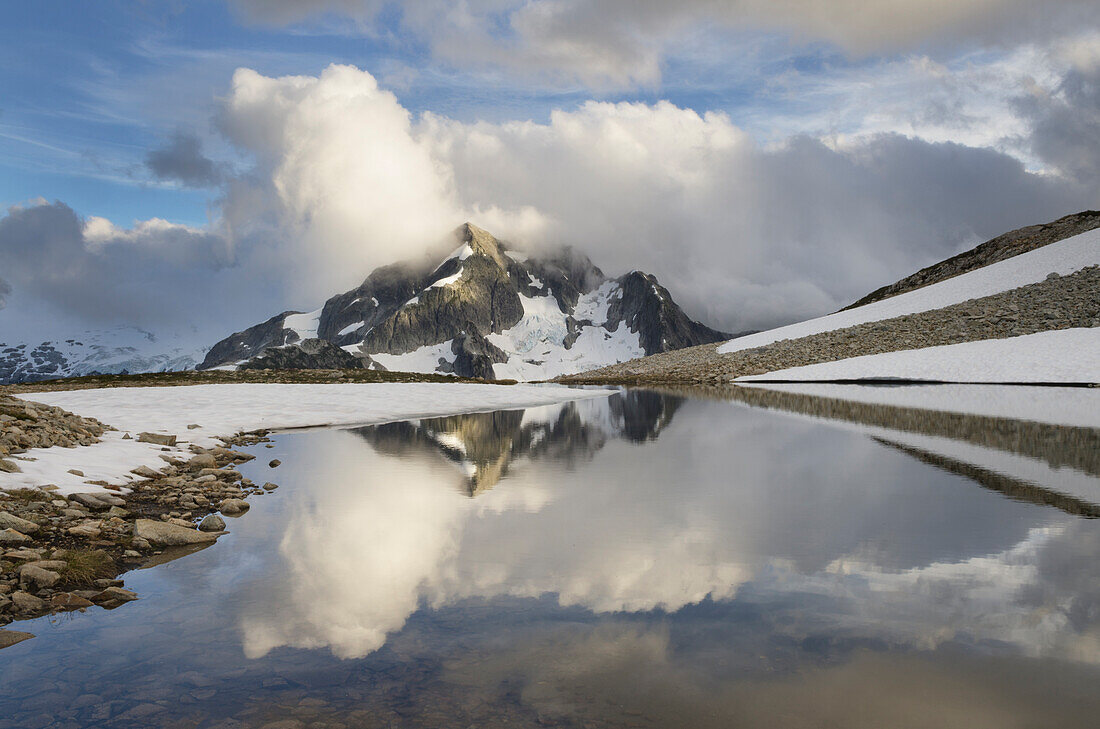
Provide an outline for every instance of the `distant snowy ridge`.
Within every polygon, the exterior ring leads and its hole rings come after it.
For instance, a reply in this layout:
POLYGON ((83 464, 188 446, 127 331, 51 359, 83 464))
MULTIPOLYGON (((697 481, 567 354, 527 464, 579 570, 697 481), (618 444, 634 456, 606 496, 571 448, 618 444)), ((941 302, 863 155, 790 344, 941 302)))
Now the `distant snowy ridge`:
POLYGON ((194 369, 204 356, 206 350, 190 347, 174 338, 161 338, 152 333, 135 327, 120 326, 101 330, 85 331, 71 338, 53 339, 34 344, 0 341, 0 385, 97 374, 134 373, 176 371, 194 369))

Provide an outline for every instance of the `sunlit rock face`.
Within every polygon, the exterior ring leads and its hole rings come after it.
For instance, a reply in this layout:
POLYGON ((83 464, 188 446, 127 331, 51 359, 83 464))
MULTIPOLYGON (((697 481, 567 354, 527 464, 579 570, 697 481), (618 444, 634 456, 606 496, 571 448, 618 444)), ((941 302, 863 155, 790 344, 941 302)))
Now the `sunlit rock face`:
POLYGON ((279 492, 293 495, 279 548, 283 569, 260 587, 271 598, 249 600, 240 619, 245 652, 254 658, 281 646, 326 647, 340 657, 360 657, 378 649, 418 611, 508 600, 536 600, 597 615, 671 614, 693 606, 737 602, 770 618, 766 630, 797 642, 821 634, 928 650, 947 643, 1008 645, 1026 655, 1100 661, 1095 591, 1066 583, 1066 574, 1078 579, 1090 548, 1090 523, 1051 507, 1044 496, 1025 506, 959 472, 934 467, 874 438, 803 418, 780 418, 721 402, 705 403, 643 393, 521 411, 475 414, 359 429, 297 435, 301 450, 281 466, 284 483, 309 485, 279 492))
POLYGON ((489 379, 509 378, 526 379, 546 378, 683 347, 720 341, 730 336, 689 319, 654 277, 636 270, 612 280, 583 254, 570 248, 527 255, 468 222, 456 230, 452 241, 420 260, 403 262, 376 269, 358 288, 330 298, 320 309, 310 313, 286 312, 214 344, 199 368, 238 366, 260 355, 265 349, 292 347, 317 337, 364 359, 368 366, 393 370, 445 373, 489 379))

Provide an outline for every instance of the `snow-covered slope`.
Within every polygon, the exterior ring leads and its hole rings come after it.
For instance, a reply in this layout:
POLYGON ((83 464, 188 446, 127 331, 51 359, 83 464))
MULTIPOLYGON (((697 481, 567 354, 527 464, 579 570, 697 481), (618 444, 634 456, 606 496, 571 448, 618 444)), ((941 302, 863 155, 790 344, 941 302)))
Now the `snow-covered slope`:
POLYGON ((754 348, 785 339, 793 339, 870 322, 941 308, 976 298, 988 296, 1042 281, 1050 274, 1067 275, 1091 265, 1100 264, 1100 229, 1096 229, 925 287, 852 309, 731 340, 717 349, 722 354, 754 348))
POLYGON ((773 371, 766 374, 741 377, 737 381, 771 381, 780 380, 818 382, 846 380, 895 379, 963 383, 1100 383, 1100 328, 1072 328, 1001 339, 991 339, 868 355, 773 371))
POLYGON ((34 344, 0 341, 0 384, 36 381, 93 374, 136 373, 170 371, 193 369, 205 354, 205 348, 197 349, 173 338, 164 338, 135 327, 120 326, 107 329, 82 332, 72 338, 54 339, 34 344))
POLYGON ((522 253, 475 226, 466 223, 455 232, 455 246, 447 255, 378 268, 358 288, 330 298, 320 309, 306 314, 287 311, 213 345, 199 369, 243 366, 268 348, 300 348, 307 339, 319 338, 363 359, 365 366, 412 372, 437 372, 490 379, 542 379, 699 344, 720 341, 728 337, 688 318, 654 277, 636 270, 612 280, 581 254, 568 248, 537 255, 522 253))

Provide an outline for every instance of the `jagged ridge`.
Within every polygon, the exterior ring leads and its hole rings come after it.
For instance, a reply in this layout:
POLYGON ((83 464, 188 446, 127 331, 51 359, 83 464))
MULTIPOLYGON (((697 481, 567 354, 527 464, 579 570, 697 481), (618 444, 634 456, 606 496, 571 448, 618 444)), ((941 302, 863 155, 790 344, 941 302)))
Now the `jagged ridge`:
MULTIPOLYGON (((241 366, 271 348, 297 348, 308 339, 319 338, 365 360, 369 366, 420 372, 442 372, 482 378, 539 379, 641 356, 721 340, 730 336, 690 320, 653 276, 637 271, 611 280, 584 255, 568 248, 528 257, 469 222, 454 231, 456 249, 418 262, 399 263, 375 269, 359 287, 329 299, 321 309, 311 313, 285 312, 216 343, 199 368, 241 366)), ((285 359, 301 365, 309 359, 296 355, 285 359)))

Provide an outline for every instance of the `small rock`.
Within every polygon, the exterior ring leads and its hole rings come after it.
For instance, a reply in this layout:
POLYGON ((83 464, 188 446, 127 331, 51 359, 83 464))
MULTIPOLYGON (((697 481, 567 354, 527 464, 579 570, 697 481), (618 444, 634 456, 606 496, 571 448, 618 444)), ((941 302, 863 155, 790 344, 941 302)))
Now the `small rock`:
POLYGON ((127 510, 117 506, 113 506, 107 512, 108 516, 123 518, 129 516, 130 512, 127 510))
POLYGON ((269 467, 274 468, 278 467, 281 463, 282 462, 278 459, 274 459, 269 462, 269 467))
POLYGON ((216 476, 212 474, 205 474, 207 475, 200 476, 194 479, 194 483, 207 483, 212 482, 217 480, 216 476))
POLYGON ((191 430, 196 429, 200 427, 200 425, 196 424, 188 424, 186 428, 191 430))
POLYGON ((86 474, 82 471, 77 469, 71 469, 67 471, 69 472, 68 473, 75 475, 79 477, 84 477, 85 475, 86 474))
POLYGON ((127 440, 131 440, 132 438, 130 434, 128 433, 126 433, 122 438, 122 439, 127 440))
POLYGON ((141 556, 140 552, 130 549, 132 550, 127 550, 123 552, 123 557, 128 558, 140 558, 141 556))
POLYGON ((237 516, 247 511, 250 507, 247 501, 240 499, 225 499, 219 506, 219 511, 226 516, 237 516))
POLYGON ((262 487, 265 491, 272 491, 278 488, 277 484, 269 482, 265 483, 262 487))
POLYGON ((142 442, 165 446, 175 446, 177 442, 177 436, 173 435, 143 432, 138 435, 137 441, 142 442))
POLYGON ((175 524, 147 519, 139 519, 135 522, 134 533, 136 538, 144 539, 147 543, 162 546, 171 546, 211 542, 217 539, 218 533, 208 532, 202 532, 175 524))
POLYGON ((227 525, 222 518, 215 514, 209 514, 201 521, 198 527, 199 530, 205 532, 214 532, 223 531, 227 525))

